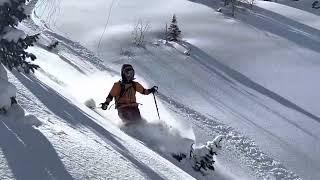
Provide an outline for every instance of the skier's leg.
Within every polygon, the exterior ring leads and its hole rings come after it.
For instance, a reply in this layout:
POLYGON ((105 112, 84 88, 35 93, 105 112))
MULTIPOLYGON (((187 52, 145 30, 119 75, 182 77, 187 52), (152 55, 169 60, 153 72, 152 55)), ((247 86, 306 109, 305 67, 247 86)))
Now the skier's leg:
POLYGON ((128 107, 124 110, 126 110, 126 113, 125 113, 127 117, 125 118, 128 123, 133 123, 138 122, 142 119, 138 107, 128 107))
POLYGON ((118 115, 121 120, 126 123, 126 122, 130 121, 129 117, 130 119, 130 114, 128 112, 127 108, 125 107, 121 108, 118 108, 118 115))
POLYGON ((134 122, 142 120, 142 118, 139 110, 138 107, 125 107, 121 108, 118 108, 118 115, 123 122, 127 123, 134 122))
POLYGON ((131 110, 132 116, 132 120, 137 121, 141 121, 142 119, 139 108, 137 107, 132 107, 131 110))

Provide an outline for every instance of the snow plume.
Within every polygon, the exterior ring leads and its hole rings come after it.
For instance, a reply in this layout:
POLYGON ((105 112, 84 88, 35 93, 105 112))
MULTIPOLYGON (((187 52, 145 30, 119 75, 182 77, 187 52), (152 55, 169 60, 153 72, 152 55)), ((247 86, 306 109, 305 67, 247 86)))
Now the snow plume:
POLYGON ((188 154, 192 143, 195 141, 192 139, 185 138, 181 136, 179 130, 172 127, 168 125, 164 120, 160 122, 142 123, 134 124, 127 126, 122 127, 121 129, 131 136, 145 143, 149 147, 150 147, 154 150, 159 152, 165 154, 181 153, 188 154))
MULTIPOLYGON (((66 88, 68 92, 80 102, 84 104, 91 101, 91 104, 95 104, 97 107, 95 111, 109 120, 116 125, 120 127, 122 124, 122 122, 118 116, 117 110, 115 109, 114 100, 109 104, 108 110, 103 111, 100 107, 100 103, 104 102, 110 91, 115 82, 118 82, 121 78, 120 76, 114 75, 108 72, 98 71, 89 75, 71 74, 67 77, 65 75, 65 80, 70 79, 68 82, 64 81, 66 84, 66 88)), ((139 108, 142 116, 147 122, 155 124, 165 123, 173 129, 179 130, 181 136, 191 139, 194 139, 194 134, 190 125, 172 116, 172 115, 165 107, 160 100, 156 94, 156 99, 161 119, 158 117, 156 108, 154 98, 152 94, 148 95, 142 95, 139 93, 136 94, 137 99, 137 103, 140 104, 139 108)), ((147 89, 152 86, 145 82, 141 77, 137 76, 136 80, 141 84, 147 89)))
MULTIPOLYGON (((109 104, 108 110, 104 111, 98 107, 100 103, 104 102, 114 83, 120 80, 122 78, 119 76, 115 76, 106 72, 97 72, 85 77, 81 76, 74 77, 72 83, 68 84, 67 88, 72 94, 75 97, 82 103, 90 103, 91 105, 95 104, 98 108, 95 109, 95 111, 109 120, 116 125, 120 127, 122 126, 122 122, 118 116, 117 110, 115 109, 114 100, 109 104)), ((192 139, 195 137, 191 126, 187 123, 180 120, 173 116, 165 107, 162 103, 160 98, 155 95, 161 120, 159 119, 156 108, 154 98, 152 94, 148 95, 141 95, 140 93, 136 93, 137 101, 140 105, 139 108, 143 119, 152 124, 150 126, 154 126, 158 127, 158 125, 163 126, 170 127, 169 130, 172 135, 177 135, 185 138, 192 139)), ((138 76, 136 80, 141 84, 147 89, 152 86, 145 82, 142 78, 138 76)), ((150 135, 155 133, 152 132, 152 128, 148 126, 145 128, 150 128, 150 135)))
POLYGON ((112 77, 109 73, 105 72, 96 72, 92 74, 87 76, 79 76, 69 77, 73 79, 72 82, 68 83, 67 86, 67 90, 72 93, 72 95, 78 99, 79 101, 84 103, 87 100, 91 98, 97 102, 95 103, 100 103, 104 102, 106 97, 107 97, 108 93, 113 85, 113 83, 120 79, 117 77, 112 77))
MULTIPOLYGON (((137 101, 140 105, 139 109, 143 118, 147 122, 144 124, 139 124, 136 126, 132 126, 128 129, 124 128, 123 130, 132 136, 146 143, 150 146, 162 152, 181 152, 184 150, 189 149, 190 145, 194 140, 195 136, 191 126, 185 122, 181 121, 173 116, 165 107, 156 95, 156 99, 161 119, 158 117, 153 95, 143 95, 136 93, 137 101)), ((114 100, 109 105, 108 110, 104 111, 99 108, 99 104, 105 101, 106 98, 114 83, 120 80, 120 76, 113 76, 105 72, 97 72, 84 78, 78 79, 75 78, 72 84, 69 84, 68 88, 78 100, 89 106, 93 106, 94 104, 98 107, 94 110, 117 126, 122 128, 123 123, 118 116, 118 113, 114 106, 114 100)), ((145 88, 149 88, 153 85, 149 85, 141 79, 143 78, 137 77, 137 81, 142 84, 145 88)))
POLYGON ((223 140, 224 136, 220 135, 216 137, 211 141, 209 141, 204 145, 197 146, 193 145, 193 149, 192 154, 193 154, 192 156, 196 162, 200 162, 201 160, 205 159, 205 157, 209 154, 211 154, 211 156, 215 154, 216 155, 219 150, 221 150, 222 147, 221 142, 223 140))
POLYGON ((58 55, 37 47, 30 47, 27 51, 34 53, 38 58, 35 62, 42 68, 36 72, 37 77, 46 78, 57 85, 68 93, 71 97, 75 98, 78 102, 83 103, 88 99, 92 99, 96 102, 99 103, 104 101, 106 97, 108 92, 111 88, 114 82, 118 81, 119 77, 112 76, 110 73, 96 70, 80 69, 78 67, 82 65, 79 59, 75 59, 78 57, 63 57, 63 55, 58 55))
MULTIPOLYGON (((36 47, 31 47, 27 50, 37 55, 38 59, 36 62, 42 69, 35 74, 39 77, 43 77, 48 78, 66 92, 68 96, 73 98, 78 102, 84 105, 89 102, 92 105, 96 105, 95 111, 106 119, 110 121, 118 127, 122 127, 122 122, 118 116, 118 112, 114 107, 114 100, 109 105, 108 110, 103 111, 103 110, 99 108, 99 104, 105 101, 106 98, 114 83, 121 79, 120 74, 115 74, 114 72, 102 71, 95 69, 88 70, 86 69, 79 71, 75 66, 81 66, 82 62, 74 57, 63 60, 60 56, 36 47)), ((137 102, 141 104, 139 108, 142 116, 147 122, 155 124, 163 123, 179 132, 179 136, 190 139, 194 139, 194 134, 191 126, 187 123, 173 116, 174 113, 170 113, 165 107, 161 101, 161 99, 156 94, 156 99, 161 119, 159 121, 153 95, 142 95, 137 92, 137 102)), ((149 84, 142 78, 136 75, 136 80, 147 89, 153 86, 153 84, 149 84)))
POLYGON ((112 87, 115 82, 119 81, 120 77, 118 76, 113 76, 106 72, 99 71, 87 76, 74 76, 72 83, 67 84, 67 89, 72 95, 74 97, 80 102, 88 106, 88 101, 92 105, 96 104, 96 108, 94 110, 102 116, 109 120, 114 124, 118 126, 122 124, 117 114, 117 112, 114 108, 113 100, 109 105, 108 110, 103 111, 100 107, 100 103, 104 102, 108 94, 112 87))

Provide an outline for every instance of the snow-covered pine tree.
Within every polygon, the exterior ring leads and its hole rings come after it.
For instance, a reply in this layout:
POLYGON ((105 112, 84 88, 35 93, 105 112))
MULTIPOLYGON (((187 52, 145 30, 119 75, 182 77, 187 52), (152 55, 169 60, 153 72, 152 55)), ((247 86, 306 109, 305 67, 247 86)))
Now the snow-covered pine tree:
POLYGON ((29 46, 33 46, 33 44, 38 38, 38 34, 29 36, 25 34, 22 30, 17 29, 18 23, 28 17, 26 10, 25 11, 26 3, 30 0, 0 0, 0 62, 11 70, 14 68, 18 70, 22 68, 26 74, 32 71, 33 73, 35 68, 36 70, 39 66, 31 63, 30 60, 32 61, 36 59, 36 56, 33 54, 25 51, 29 46))
POLYGON ((181 31, 178 26, 177 22, 176 15, 174 14, 170 25, 168 29, 167 36, 167 40, 172 41, 178 41, 180 39, 181 35, 181 31))

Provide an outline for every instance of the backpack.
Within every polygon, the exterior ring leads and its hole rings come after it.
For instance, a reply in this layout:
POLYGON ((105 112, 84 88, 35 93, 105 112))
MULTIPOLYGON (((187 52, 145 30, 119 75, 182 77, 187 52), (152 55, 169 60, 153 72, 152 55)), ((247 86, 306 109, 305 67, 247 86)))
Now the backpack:
POLYGON ((119 99, 124 96, 124 95, 128 90, 128 88, 129 90, 132 86, 136 92, 136 82, 132 81, 132 85, 127 88, 125 88, 125 83, 122 83, 122 81, 118 81, 120 82, 120 96, 115 99, 116 108, 117 108, 118 102, 119 99))
POLYGON ((120 84, 120 94, 119 98, 121 98, 128 90, 129 89, 132 87, 133 87, 136 92, 136 82, 132 81, 132 86, 127 87, 129 88, 125 88, 125 83, 123 83, 120 81, 119 80, 120 84))

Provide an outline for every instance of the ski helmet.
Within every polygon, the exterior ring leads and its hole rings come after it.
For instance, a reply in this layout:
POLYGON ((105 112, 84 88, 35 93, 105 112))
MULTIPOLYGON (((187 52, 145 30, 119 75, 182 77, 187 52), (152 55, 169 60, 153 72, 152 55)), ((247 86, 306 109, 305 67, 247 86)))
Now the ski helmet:
POLYGON ((132 66, 133 65, 127 64, 123 64, 122 68, 121 69, 121 74, 122 80, 124 83, 131 82, 133 80, 134 80, 135 71, 134 70, 132 66))

